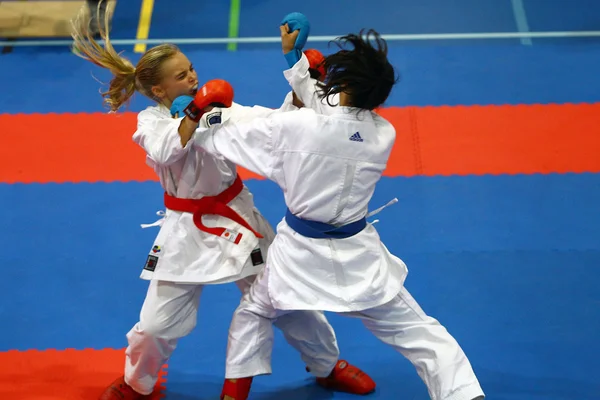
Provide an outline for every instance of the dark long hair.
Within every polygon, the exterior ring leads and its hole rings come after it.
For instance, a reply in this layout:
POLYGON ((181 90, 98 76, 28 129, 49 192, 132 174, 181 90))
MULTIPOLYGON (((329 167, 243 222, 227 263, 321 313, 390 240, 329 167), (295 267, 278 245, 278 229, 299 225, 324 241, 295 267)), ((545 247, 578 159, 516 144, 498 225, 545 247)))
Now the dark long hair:
POLYGON ((324 62, 326 74, 325 82, 320 85, 319 92, 320 98, 327 98, 328 105, 333 106, 330 102, 329 96, 342 92, 348 93, 350 98, 350 106, 361 109, 374 110, 385 102, 397 80, 394 69, 387 58, 387 44, 375 30, 371 29, 364 34, 364 29, 358 34, 351 34, 337 38, 334 42, 341 50, 326 57, 324 62), (346 45, 351 45, 352 49, 347 49, 346 45))

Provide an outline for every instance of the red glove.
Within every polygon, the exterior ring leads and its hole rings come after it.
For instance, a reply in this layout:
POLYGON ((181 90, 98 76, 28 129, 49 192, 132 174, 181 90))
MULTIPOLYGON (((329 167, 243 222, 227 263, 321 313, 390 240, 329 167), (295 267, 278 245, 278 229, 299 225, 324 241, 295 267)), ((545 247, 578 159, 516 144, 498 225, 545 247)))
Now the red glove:
POLYGON ((193 101, 185 108, 184 112, 186 116, 197 123, 205 112, 204 109, 210 106, 227 107, 231 107, 234 96, 234 91, 231 85, 227 81, 218 79, 208 81, 203 87, 199 88, 193 101))
POLYGON ((303 52, 307 58, 309 62, 309 70, 311 74, 311 77, 318 80, 323 81, 325 77, 325 66, 324 64, 325 58, 321 52, 315 49, 308 49, 303 52))

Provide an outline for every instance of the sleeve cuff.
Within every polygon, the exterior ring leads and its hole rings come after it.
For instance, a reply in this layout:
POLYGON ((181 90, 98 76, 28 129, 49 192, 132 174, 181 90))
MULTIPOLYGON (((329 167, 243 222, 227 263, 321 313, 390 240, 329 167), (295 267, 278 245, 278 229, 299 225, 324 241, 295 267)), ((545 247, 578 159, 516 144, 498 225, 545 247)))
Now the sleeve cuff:
POLYGON ((297 49, 293 49, 293 50, 285 54, 284 55, 285 58, 290 68, 293 68, 296 63, 300 60, 302 53, 301 51, 297 49))
POLYGON ((300 59, 290 68, 284 71, 284 75, 288 82, 296 75, 307 73, 308 74, 309 67, 310 65, 306 56, 302 52, 300 59))

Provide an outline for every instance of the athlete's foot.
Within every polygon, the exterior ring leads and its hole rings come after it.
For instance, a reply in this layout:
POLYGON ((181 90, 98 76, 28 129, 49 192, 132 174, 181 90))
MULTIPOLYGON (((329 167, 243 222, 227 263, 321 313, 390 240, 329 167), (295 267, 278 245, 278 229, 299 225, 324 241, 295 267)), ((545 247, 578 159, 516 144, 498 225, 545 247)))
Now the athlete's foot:
POLYGON ((247 400, 250 390, 253 378, 251 377, 245 377, 247 378, 231 379, 225 379, 220 399, 223 400, 247 400))
POLYGON ((150 397, 139 393, 138 393, 129 386, 125 381, 123 376, 114 381, 104 392, 100 397, 99 400, 140 400, 147 399, 150 397))
POLYGON ((339 360, 330 375, 325 378, 316 378, 318 384, 328 389, 337 391, 360 395, 365 395, 374 391, 376 387, 375 383, 365 372, 343 360, 339 360))

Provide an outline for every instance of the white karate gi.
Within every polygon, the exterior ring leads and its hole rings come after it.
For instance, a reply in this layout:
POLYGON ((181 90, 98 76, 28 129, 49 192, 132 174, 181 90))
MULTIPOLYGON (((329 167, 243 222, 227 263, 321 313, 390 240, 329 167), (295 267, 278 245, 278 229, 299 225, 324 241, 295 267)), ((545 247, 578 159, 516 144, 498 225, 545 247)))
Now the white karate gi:
MULTIPOLYGON (((151 280, 138 323, 126 334, 129 345, 126 352, 125 381, 140 394, 150 394, 157 380, 160 369, 172 354, 180 338, 189 334, 196 325, 200 296, 204 285, 231 282, 235 282, 242 293, 246 293, 264 263, 254 266, 249 253, 260 247, 264 259, 275 232, 254 206, 252 194, 244 187, 243 192, 228 204, 252 226, 263 235, 264 239, 258 240, 253 233, 229 219, 213 215, 203 216, 205 226, 220 226, 243 235, 238 245, 223 238, 201 231, 194 225, 192 214, 167 210, 164 218, 158 224, 162 226, 148 257, 155 262, 142 271, 142 279, 151 280)), ((156 172, 164 189, 171 195, 183 198, 199 198, 218 194, 230 186, 236 177, 236 166, 231 162, 202 151, 191 151, 191 140, 185 147, 181 146, 178 128, 181 120, 171 118, 169 110, 163 106, 154 106, 142 111, 138 117, 138 128, 132 139, 147 151, 147 162, 156 172)), ((339 357, 335 334, 322 312, 302 312, 299 318, 295 315, 280 319, 277 323, 289 343, 301 353, 302 358, 315 376, 328 376, 339 357)), ((260 115, 268 115, 276 111, 260 107, 245 107, 235 104, 222 115, 223 120, 245 121, 260 115)), ((213 113, 207 113, 200 125, 206 127, 213 113)))
MULTIPOLYGON (((284 315, 295 315, 296 310, 326 310, 360 318, 368 329, 382 341, 392 346, 410 360, 427 386, 432 399, 470 400, 484 395, 468 360, 457 342, 437 320, 426 315, 403 286, 407 271, 405 264, 387 250, 371 223, 354 236, 343 239, 316 239, 303 236, 291 229, 284 218, 277 226, 277 235, 269 250, 266 265, 236 311, 231 325, 227 359, 226 377, 231 379, 249 376, 248 370, 270 373, 272 321, 284 315)), ((278 113, 239 124, 225 123, 207 130, 198 130, 193 137, 194 146, 232 161, 274 181, 283 191, 286 204, 292 214, 306 220, 322 222, 337 226, 349 224, 366 216, 368 204, 386 166, 395 138, 395 129, 389 122, 372 112, 364 111, 357 116, 356 109, 345 107, 325 107, 322 114, 306 108, 291 112, 278 113)), ((308 62, 305 56, 287 74, 308 72, 308 62)), ((297 94, 314 91, 314 83, 309 88, 292 87, 297 94)), ((301 100, 311 105, 311 99, 304 96, 301 100)))

